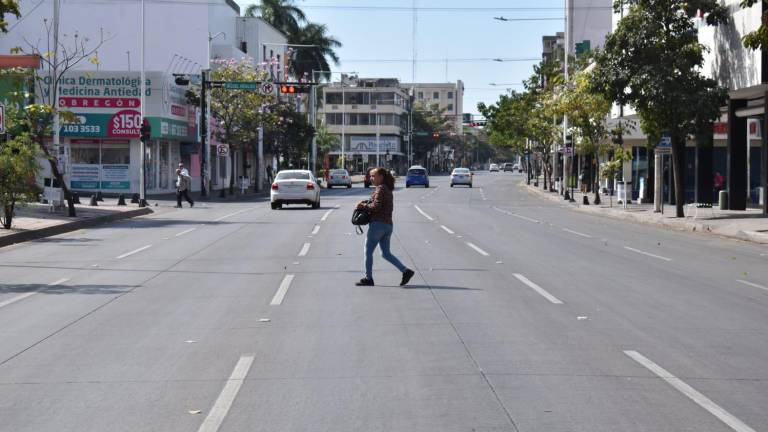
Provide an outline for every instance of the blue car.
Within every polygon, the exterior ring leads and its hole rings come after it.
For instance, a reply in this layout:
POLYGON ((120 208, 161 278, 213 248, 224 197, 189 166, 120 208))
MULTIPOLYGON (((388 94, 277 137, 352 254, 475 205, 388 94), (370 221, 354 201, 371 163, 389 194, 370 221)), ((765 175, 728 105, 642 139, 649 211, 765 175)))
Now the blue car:
POLYGON ((417 185, 422 186, 429 189, 429 178, 426 169, 420 166, 414 166, 408 169, 406 177, 406 188, 417 185))

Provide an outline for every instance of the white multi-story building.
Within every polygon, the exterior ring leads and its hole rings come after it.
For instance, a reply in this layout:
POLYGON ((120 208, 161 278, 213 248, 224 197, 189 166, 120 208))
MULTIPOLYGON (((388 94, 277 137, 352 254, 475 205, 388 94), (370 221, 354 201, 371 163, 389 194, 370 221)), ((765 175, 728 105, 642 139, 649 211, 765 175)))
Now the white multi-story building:
MULTIPOLYGON (((79 125, 63 125, 61 132, 65 177, 73 189, 88 191, 105 189, 114 192, 137 192, 139 185, 140 143, 138 138, 140 93, 138 89, 142 50, 142 2, 105 1, 101 2, 72 2, 60 1, 59 34, 61 44, 70 48, 76 41, 84 41, 87 47, 95 47, 103 40, 95 55, 98 61, 81 61, 68 75, 59 100, 82 120, 79 125)), ((148 194, 173 191, 173 169, 180 160, 190 169, 195 190, 200 186, 202 154, 198 129, 198 107, 188 105, 184 96, 185 88, 176 85, 171 74, 198 74, 209 66, 209 58, 253 58, 255 62, 266 64, 275 80, 283 79, 287 42, 285 37, 260 18, 241 18, 239 6, 233 0, 214 0, 202 2, 168 0, 161 2, 145 2, 144 19, 144 68, 147 75, 146 115, 152 125, 152 136, 148 144, 146 169, 148 194)), ((31 42, 43 53, 52 42, 51 27, 54 17, 52 2, 21 2, 21 19, 9 18, 9 32, 0 39, 0 53, 8 53, 16 46, 29 51, 31 42)), ((212 183, 222 187, 232 175, 254 177, 252 173, 231 172, 229 157, 238 159, 234 167, 254 166, 252 154, 229 153, 225 158, 216 155, 217 143, 213 135, 209 157, 212 183)), ((42 176, 49 177, 48 166, 44 163, 42 176)))
POLYGON ((613 0, 570 0, 567 12, 567 18, 568 30, 570 37, 570 43, 569 52, 572 54, 601 48, 604 44, 606 36, 612 31, 611 19, 613 14, 613 0))
POLYGON ((370 167, 386 165, 400 169, 406 162, 406 153, 405 144, 408 131, 408 91, 395 79, 358 79, 354 85, 335 83, 322 87, 318 90, 320 105, 318 111, 318 119, 328 128, 329 132, 337 136, 344 147, 331 152, 324 164, 325 168, 337 166, 336 159, 344 155, 345 167, 354 172, 361 172, 370 167))
POLYGON ((462 134, 462 120, 463 106, 464 86, 463 81, 459 80, 454 83, 403 83, 402 87, 408 89, 412 89, 412 95, 415 103, 425 106, 430 106, 436 103, 440 109, 444 111, 445 117, 451 120, 454 125, 456 134, 462 134))

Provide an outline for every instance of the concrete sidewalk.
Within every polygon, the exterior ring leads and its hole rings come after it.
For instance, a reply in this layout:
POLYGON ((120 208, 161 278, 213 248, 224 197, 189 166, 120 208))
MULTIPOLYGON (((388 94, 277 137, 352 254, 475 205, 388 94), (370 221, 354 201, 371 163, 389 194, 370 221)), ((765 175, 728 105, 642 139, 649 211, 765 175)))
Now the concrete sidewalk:
MULTIPOLYGON (((765 244, 768 244, 768 218, 755 208, 742 211, 720 210, 716 208, 697 208, 688 204, 685 208, 686 218, 675 218, 675 206, 665 205, 663 214, 653 212, 653 204, 628 204, 626 208, 617 202, 619 197, 601 194, 601 205, 583 205, 584 194, 575 190, 574 197, 575 202, 570 203, 557 193, 553 192, 548 192, 541 188, 532 186, 522 181, 521 185, 530 192, 539 196, 570 206, 576 211, 590 214, 657 226, 669 229, 709 233, 725 237, 765 244)), ((591 204, 594 199, 594 193, 586 194, 591 204)))
POLYGON ((33 203, 18 207, 10 230, 0 229, 0 247, 60 234, 119 220, 154 213, 150 207, 140 208, 135 204, 129 204, 125 206, 117 206, 117 199, 106 198, 96 208, 83 204, 76 204, 76 217, 68 217, 66 207, 50 209, 48 205, 33 203))

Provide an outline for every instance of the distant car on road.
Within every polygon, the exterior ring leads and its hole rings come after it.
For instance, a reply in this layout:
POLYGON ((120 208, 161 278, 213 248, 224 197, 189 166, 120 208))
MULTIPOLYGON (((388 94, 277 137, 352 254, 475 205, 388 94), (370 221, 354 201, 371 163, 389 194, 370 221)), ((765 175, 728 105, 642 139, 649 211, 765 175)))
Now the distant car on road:
POLYGON ((514 170, 514 167, 512 163, 505 163, 503 167, 503 171, 506 172, 510 171, 511 172, 515 171, 514 170))
POLYGON ((349 173, 346 169, 335 169, 330 172, 328 183, 328 187, 329 189, 335 186, 340 186, 350 188, 352 187, 352 182, 351 177, 349 173))
POLYGON ((472 188, 473 175, 468 168, 455 168, 451 174, 450 187, 453 187, 455 185, 466 185, 472 188))
POLYGON ((406 177, 406 188, 417 185, 422 185, 426 188, 429 188, 429 178, 427 172, 425 168, 420 166, 411 166, 408 170, 406 177))
POLYGON ((304 204, 316 209, 320 207, 320 190, 315 177, 309 170, 285 170, 278 173, 271 187, 270 199, 272 210, 281 209, 284 204, 304 204))
POLYGON ((489 172, 499 172, 499 166, 496 164, 490 164, 489 172))

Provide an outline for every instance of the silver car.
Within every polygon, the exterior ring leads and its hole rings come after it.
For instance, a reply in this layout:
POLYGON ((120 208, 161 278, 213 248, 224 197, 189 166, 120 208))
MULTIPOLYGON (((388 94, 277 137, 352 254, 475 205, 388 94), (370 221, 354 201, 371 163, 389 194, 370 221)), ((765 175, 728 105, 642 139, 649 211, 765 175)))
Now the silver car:
POLYGON ((335 186, 340 186, 350 188, 352 187, 352 182, 351 177, 349 173, 346 169, 335 169, 330 172, 329 176, 328 185, 327 185, 329 189, 335 186))
POLYGON ((471 172, 468 168, 455 168, 452 172, 450 178, 450 187, 453 187, 455 185, 466 185, 472 187, 473 174, 471 172))
POLYGON ((314 175, 309 170, 285 170, 278 173, 271 187, 271 207, 273 210, 282 208, 283 204, 302 204, 309 205, 316 209, 320 207, 320 188, 314 175))

